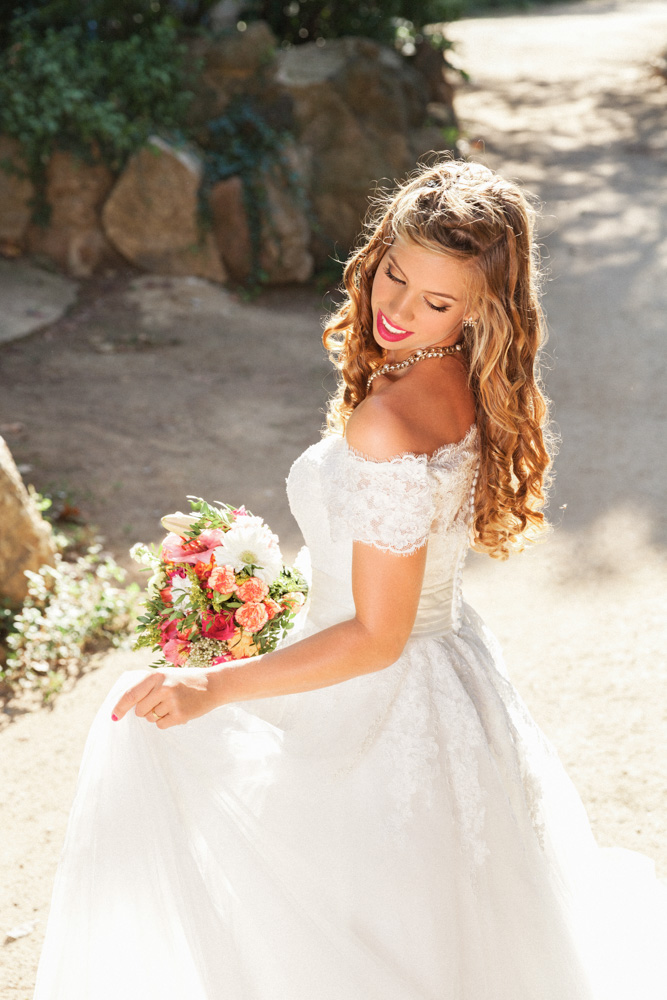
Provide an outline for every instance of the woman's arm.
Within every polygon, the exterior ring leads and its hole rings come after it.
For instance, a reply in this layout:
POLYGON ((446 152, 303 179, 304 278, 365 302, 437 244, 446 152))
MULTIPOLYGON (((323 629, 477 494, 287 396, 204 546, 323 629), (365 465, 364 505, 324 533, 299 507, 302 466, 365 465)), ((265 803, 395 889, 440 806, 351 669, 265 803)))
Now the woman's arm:
POLYGON ((352 576, 355 616, 275 652, 195 672, 176 670, 152 673, 127 691, 115 706, 113 714, 119 721, 133 706, 137 715, 146 716, 154 710, 161 718, 157 727, 165 728, 186 722, 224 704, 311 690, 332 685, 362 674, 377 671, 391 664, 400 656, 414 623, 425 567, 426 545, 409 555, 399 555, 379 550, 369 545, 354 543, 352 576))
MULTIPOLYGON (((274 652, 205 670, 191 671, 175 669, 151 673, 126 692, 115 707, 114 716, 120 720, 133 706, 137 715, 146 716, 153 711, 162 718, 157 724, 161 729, 185 722, 224 704, 306 691, 333 685, 361 674, 377 671, 391 664, 400 656, 414 623, 422 585, 426 556, 426 544, 407 556, 383 550, 356 541, 353 546, 352 587, 355 609, 354 617, 274 652)), ((350 423, 347 438, 353 448, 373 458, 383 460, 401 451, 406 443, 404 429, 386 412, 382 420, 367 410, 363 420, 361 410, 350 423)))

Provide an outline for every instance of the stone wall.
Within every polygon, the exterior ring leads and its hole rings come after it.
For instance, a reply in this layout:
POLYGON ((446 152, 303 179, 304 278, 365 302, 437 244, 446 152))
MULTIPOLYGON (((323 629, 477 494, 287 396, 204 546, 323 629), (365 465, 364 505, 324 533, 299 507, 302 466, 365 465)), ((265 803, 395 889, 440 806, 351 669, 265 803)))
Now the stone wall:
MULTIPOLYGON (((85 277, 122 259, 153 273, 200 276, 218 282, 243 281, 251 271, 250 223, 246 212, 242 177, 230 177, 211 187, 207 225, 202 223, 200 192, 206 148, 212 138, 206 123, 222 115, 239 96, 251 99, 257 114, 275 129, 292 134, 284 152, 297 188, 276 168, 265 169, 261 177, 267 213, 260 230, 260 264, 268 284, 307 281, 315 268, 332 256, 345 256, 354 244, 374 185, 391 183, 411 169, 423 153, 447 149, 446 126, 456 125, 450 86, 441 54, 422 46, 411 63, 390 48, 364 38, 346 38, 281 50, 265 22, 254 22, 244 31, 213 38, 198 38, 189 45, 193 66, 201 67, 191 81, 195 90, 190 125, 199 147, 179 147, 154 137, 129 160, 120 176, 114 177, 106 166, 85 164, 69 153, 56 150, 48 164, 46 194, 52 217, 46 229, 31 222, 32 183, 0 168, 0 253, 43 253, 74 276, 85 277)), ((0 158, 20 166, 21 148, 14 140, 0 136, 0 158)))

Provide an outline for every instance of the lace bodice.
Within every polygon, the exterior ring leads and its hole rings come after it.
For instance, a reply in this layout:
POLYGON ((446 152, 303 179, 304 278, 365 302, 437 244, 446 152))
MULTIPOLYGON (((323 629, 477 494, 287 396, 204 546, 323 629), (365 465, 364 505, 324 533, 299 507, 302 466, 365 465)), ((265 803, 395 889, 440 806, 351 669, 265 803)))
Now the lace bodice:
POLYGON ((424 582, 412 636, 439 635, 457 629, 460 621, 462 568, 469 541, 470 516, 478 463, 477 431, 474 425, 462 441, 442 447, 431 456, 407 453, 387 461, 375 461, 351 449, 343 438, 329 435, 306 450, 294 463, 286 483, 290 507, 300 526, 311 557, 313 573, 310 618, 321 628, 355 614, 351 588, 352 543, 357 540, 397 554, 408 554, 428 543, 424 582))

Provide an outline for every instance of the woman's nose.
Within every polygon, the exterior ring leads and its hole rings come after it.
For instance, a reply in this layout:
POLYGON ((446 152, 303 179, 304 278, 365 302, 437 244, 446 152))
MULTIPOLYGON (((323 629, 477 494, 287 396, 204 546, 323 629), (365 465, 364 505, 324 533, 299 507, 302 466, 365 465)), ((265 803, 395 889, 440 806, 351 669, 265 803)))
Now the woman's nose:
POLYGON ((390 317, 396 323, 407 327, 407 323, 412 319, 414 312, 409 293, 407 289, 396 289, 396 290, 390 302, 390 306, 391 310, 390 317))

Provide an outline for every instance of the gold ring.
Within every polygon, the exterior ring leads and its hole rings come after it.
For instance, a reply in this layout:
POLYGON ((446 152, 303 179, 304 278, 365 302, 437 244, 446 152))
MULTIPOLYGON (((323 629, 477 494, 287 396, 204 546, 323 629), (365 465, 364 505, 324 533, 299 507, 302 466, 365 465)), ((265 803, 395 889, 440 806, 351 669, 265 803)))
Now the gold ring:
POLYGON ((154 711, 156 710, 151 710, 151 712, 150 714, 154 716, 156 721, 162 718, 163 717, 159 715, 154 711))

